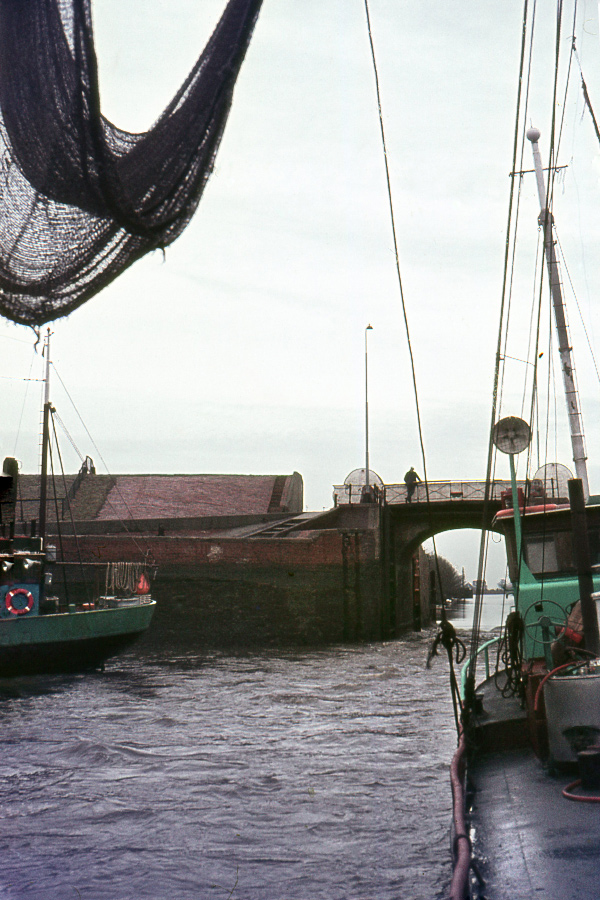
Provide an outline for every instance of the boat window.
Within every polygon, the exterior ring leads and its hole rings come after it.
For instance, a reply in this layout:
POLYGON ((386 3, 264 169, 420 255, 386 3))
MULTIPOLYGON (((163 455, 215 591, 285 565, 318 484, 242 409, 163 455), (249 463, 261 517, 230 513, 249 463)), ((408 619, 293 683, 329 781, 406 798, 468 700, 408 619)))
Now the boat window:
POLYGON ((524 542, 524 554, 526 563, 533 574, 538 575, 569 571, 573 571, 572 545, 570 532, 549 532, 545 534, 533 534, 525 535, 524 542))
POLYGON ((600 569, 600 529, 588 529, 588 539, 589 545, 591 566, 597 570, 600 569))

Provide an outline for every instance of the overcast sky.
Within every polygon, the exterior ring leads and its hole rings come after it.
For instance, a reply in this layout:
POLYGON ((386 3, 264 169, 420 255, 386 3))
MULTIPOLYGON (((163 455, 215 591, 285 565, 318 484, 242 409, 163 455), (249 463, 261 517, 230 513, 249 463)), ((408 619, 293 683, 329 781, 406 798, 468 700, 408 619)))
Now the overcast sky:
MULTIPOLYGON (((333 485, 364 463, 364 335, 369 322, 369 394, 371 467, 388 483, 401 481, 408 466, 422 470, 406 338, 397 285, 374 83, 363 0, 266 0, 238 84, 215 170, 193 222, 174 245, 137 263, 83 308, 53 324, 53 360, 111 473, 302 473, 307 509, 330 507, 333 485)), ((398 231, 400 261, 417 374, 429 479, 458 481, 484 478, 501 288, 521 30, 522 0, 370 0, 398 231)), ((226 4, 223 0, 93 0, 103 111, 112 122, 130 131, 145 130, 156 119, 193 64, 226 4)), ((567 104, 561 163, 569 164, 554 202, 559 234, 591 343, 600 333, 599 148, 575 75, 567 104)), ((38 466, 39 384, 21 379, 40 375, 39 358, 29 376, 33 342, 31 330, 0 322, 3 396, 0 441, 4 455, 15 453, 30 473, 38 466)), ((568 298, 586 426, 592 490, 600 493, 598 380, 574 302, 568 298)), ((554 3, 544 2, 540 16, 530 115, 542 131, 541 150, 548 153, 554 3)), ((597 2, 579 0, 578 47, 592 100, 600 113, 600 51, 597 2)), ((522 303, 527 324, 533 288, 538 206, 533 177, 524 180, 521 219, 530 257, 516 275, 515 307, 522 303)), ((476 541, 458 533, 439 540, 441 551, 476 576, 476 541)), ((54 401, 81 452, 99 458, 55 380, 54 401)), ((520 386, 526 363, 516 362, 509 372, 502 413, 521 414, 520 386)), ((558 440, 558 460, 572 466, 569 444, 558 440)), ((490 581, 503 575, 502 552, 496 553, 490 581)), ((564 36, 572 31, 572 5, 566 2, 564 36)), ((66 448, 66 463, 74 472, 80 461, 66 448)))

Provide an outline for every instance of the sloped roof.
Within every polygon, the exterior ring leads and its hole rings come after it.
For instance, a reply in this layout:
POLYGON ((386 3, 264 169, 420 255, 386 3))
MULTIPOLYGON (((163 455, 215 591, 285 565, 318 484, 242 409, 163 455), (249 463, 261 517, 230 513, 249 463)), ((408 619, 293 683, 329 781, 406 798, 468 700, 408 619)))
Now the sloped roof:
POLYGON ((95 519, 134 519, 193 517, 216 515, 258 514, 267 512, 276 480, 274 476, 224 475, 124 475, 115 477, 115 483, 95 519))
MULTIPOLYGON (((75 521, 174 518, 190 518, 227 515, 259 515, 279 511, 301 512, 303 505, 302 477, 297 472, 287 476, 263 475, 151 475, 107 475, 87 474, 83 478, 71 475, 57 480, 55 487, 48 487, 47 521, 56 521, 56 505, 59 519, 68 521, 72 517, 75 521), (70 505, 64 499, 66 493, 70 493, 70 505), (58 504, 54 502, 55 491, 58 504)), ((40 480, 38 475, 20 475, 16 515, 18 520, 29 520, 37 517, 40 480)))

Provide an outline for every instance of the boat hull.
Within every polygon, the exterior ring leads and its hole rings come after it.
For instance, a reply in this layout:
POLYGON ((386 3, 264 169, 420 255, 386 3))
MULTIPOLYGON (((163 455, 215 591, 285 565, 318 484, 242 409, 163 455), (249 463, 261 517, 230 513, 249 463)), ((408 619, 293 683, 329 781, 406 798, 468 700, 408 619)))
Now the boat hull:
POLYGON ((35 616, 0 621, 0 678, 28 674, 39 674, 82 671, 97 668, 108 658, 117 654, 131 644, 148 628, 156 605, 153 600, 134 606, 120 608, 87 610, 35 616))

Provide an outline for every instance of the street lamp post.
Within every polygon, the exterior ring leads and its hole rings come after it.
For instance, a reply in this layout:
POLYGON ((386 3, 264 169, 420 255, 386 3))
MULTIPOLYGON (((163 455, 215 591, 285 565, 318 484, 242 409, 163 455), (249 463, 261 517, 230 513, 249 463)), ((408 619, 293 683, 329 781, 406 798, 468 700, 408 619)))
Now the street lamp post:
POLYGON ((368 406, 368 357, 367 338, 369 330, 373 330, 370 324, 365 327, 365 444, 366 456, 365 483, 366 491, 368 494, 370 485, 369 478, 369 429, 368 406))

